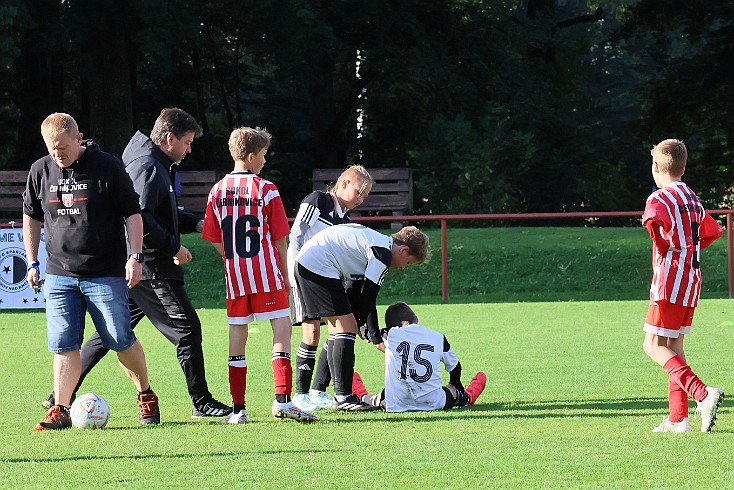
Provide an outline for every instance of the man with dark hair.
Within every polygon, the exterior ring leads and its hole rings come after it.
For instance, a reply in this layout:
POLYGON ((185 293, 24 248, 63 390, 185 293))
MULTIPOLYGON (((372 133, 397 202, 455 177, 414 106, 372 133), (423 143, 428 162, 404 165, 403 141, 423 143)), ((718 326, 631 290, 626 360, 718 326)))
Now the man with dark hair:
MULTIPOLYGON (((192 260, 190 251, 180 243, 180 234, 201 231, 204 222, 197 216, 179 209, 173 183, 179 163, 190 153, 193 140, 201 134, 201 129, 192 116, 179 108, 167 108, 162 110, 155 123, 149 138, 138 131, 131 139, 123 153, 122 160, 139 196, 144 229, 143 252, 134 258, 143 264, 142 278, 137 287, 130 292, 130 312, 133 329, 145 315, 161 333, 176 346, 178 360, 183 370, 193 405, 192 418, 228 416, 232 409, 212 396, 206 383, 201 323, 184 287, 184 272, 180 266, 192 260)), ((82 348, 82 371, 77 390, 86 375, 108 351, 102 345, 99 336, 95 333, 82 348)))

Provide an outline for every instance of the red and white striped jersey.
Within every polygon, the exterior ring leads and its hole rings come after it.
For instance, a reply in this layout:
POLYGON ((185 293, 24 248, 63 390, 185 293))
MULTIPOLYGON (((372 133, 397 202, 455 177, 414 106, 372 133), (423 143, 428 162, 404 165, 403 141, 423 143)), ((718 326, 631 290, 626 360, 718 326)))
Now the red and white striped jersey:
POLYGON ((203 238, 214 243, 222 243, 227 295, 227 299, 233 299, 247 294, 279 290, 286 286, 279 268, 279 255, 274 245, 275 241, 288 235, 290 231, 286 215, 278 189, 273 183, 247 171, 239 171, 228 174, 211 189, 208 199, 202 234, 203 238))
POLYGON ((653 240, 653 251, 652 255, 653 275, 650 291, 650 301, 665 300, 671 303, 691 307, 697 307, 701 288, 700 251, 722 235, 722 230, 716 221, 707 214, 695 193, 684 182, 675 182, 656 191, 648 197, 642 221, 653 240))

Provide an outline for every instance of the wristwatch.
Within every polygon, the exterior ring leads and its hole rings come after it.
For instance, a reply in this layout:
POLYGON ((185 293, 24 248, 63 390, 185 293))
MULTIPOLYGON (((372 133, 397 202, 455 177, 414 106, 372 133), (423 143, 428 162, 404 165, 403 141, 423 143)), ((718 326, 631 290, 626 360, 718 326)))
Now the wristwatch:
POLYGON ((133 253, 129 255, 128 259, 132 258, 137 262, 142 264, 143 262, 144 264, 144 255, 141 253, 133 253))
POLYGON ((40 264, 41 263, 37 260, 29 264, 27 271, 30 271, 30 269, 34 269, 39 270, 40 264))

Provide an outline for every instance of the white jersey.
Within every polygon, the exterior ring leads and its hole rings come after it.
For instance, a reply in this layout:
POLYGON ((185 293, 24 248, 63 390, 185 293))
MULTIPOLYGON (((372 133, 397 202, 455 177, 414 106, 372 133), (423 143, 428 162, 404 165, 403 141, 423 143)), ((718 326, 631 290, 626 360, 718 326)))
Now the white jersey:
POLYGON ((406 327, 392 327, 385 339, 385 399, 387 412, 423 411, 444 409, 446 399, 440 374, 440 363, 443 362, 447 371, 452 371, 458 364, 458 358, 442 334, 417 324, 412 324, 406 327))
POLYGON ((305 197, 301 203, 291 229, 287 256, 289 269, 290 280, 292 287, 296 286, 294 276, 295 258, 305 243, 317 233, 327 228, 337 224, 350 222, 347 211, 341 208, 337 200, 329 193, 321 191, 315 191, 305 197))
POLYGON ((349 223, 332 226, 319 232, 304 244, 296 259, 297 263, 314 273, 323 277, 337 279, 347 282, 367 279, 381 286, 388 269, 392 258, 392 238, 362 225, 349 223))
POLYGON ((289 279, 291 285, 290 316, 294 325, 299 325, 305 320, 299 292, 295 278, 295 258, 305 243, 317 233, 331 226, 342 223, 348 223, 349 219, 346 209, 342 209, 337 199, 327 192, 321 191, 314 191, 305 197, 301 203, 293 224, 291 230, 287 252, 287 256, 289 279))

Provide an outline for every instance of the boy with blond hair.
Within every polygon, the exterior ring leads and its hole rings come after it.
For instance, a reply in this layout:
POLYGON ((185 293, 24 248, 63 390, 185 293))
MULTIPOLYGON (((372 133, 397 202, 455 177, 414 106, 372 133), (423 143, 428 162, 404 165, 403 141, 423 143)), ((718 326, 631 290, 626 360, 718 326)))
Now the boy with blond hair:
POLYGON ((289 280, 292 293, 290 304, 293 325, 300 325, 302 329, 302 340, 297 351, 296 360, 296 375, 294 403, 301 409, 312 410, 329 407, 331 403, 331 396, 325 391, 331 379, 328 363, 328 342, 325 343, 316 366, 316 356, 320 339, 321 319, 304 316, 300 296, 294 276, 295 258, 305 243, 318 232, 331 226, 350 222, 348 212, 361 204, 371 190, 374 182, 368 171, 362 165, 351 165, 342 172, 332 187, 327 191, 315 191, 307 195, 301 202, 289 236, 288 257, 289 280), (317 371, 311 385, 313 369, 317 371))
POLYGON ((697 401, 702 423, 701 432, 707 432, 713 427, 719 405, 723 402, 724 394, 721 389, 707 386, 697 377, 687 363, 684 351, 684 336, 690 332, 695 309, 698 304, 701 289, 700 252, 723 234, 721 227, 704 209, 695 193, 681 180, 686 168, 687 152, 684 142, 674 139, 667 139, 652 148, 652 174, 658 189, 648 197, 641 223, 647 228, 653 243, 653 276, 650 291, 650 304, 643 329, 646 333, 643 345, 644 352, 669 374, 668 394, 669 414, 652 432, 690 432, 691 428, 688 417, 688 396, 697 401))
POLYGON ((272 415, 277 418, 287 418, 307 423, 317 420, 313 414, 299 410, 291 401, 292 385, 292 370, 290 352, 292 327, 289 315, 288 297, 289 293, 286 240, 290 230, 279 192, 275 184, 258 176, 265 163, 265 158, 272 137, 265 129, 242 127, 232 131, 229 140, 229 149, 234 161, 234 169, 213 187, 209 193, 202 237, 211 242, 224 261, 229 333, 229 382, 234 406, 231 414, 221 420, 225 423, 242 424, 248 421, 245 399, 247 367, 245 351, 248 334, 248 324, 256 318, 270 320, 273 331, 273 345, 272 366, 275 389, 275 399, 272 405, 272 415))

